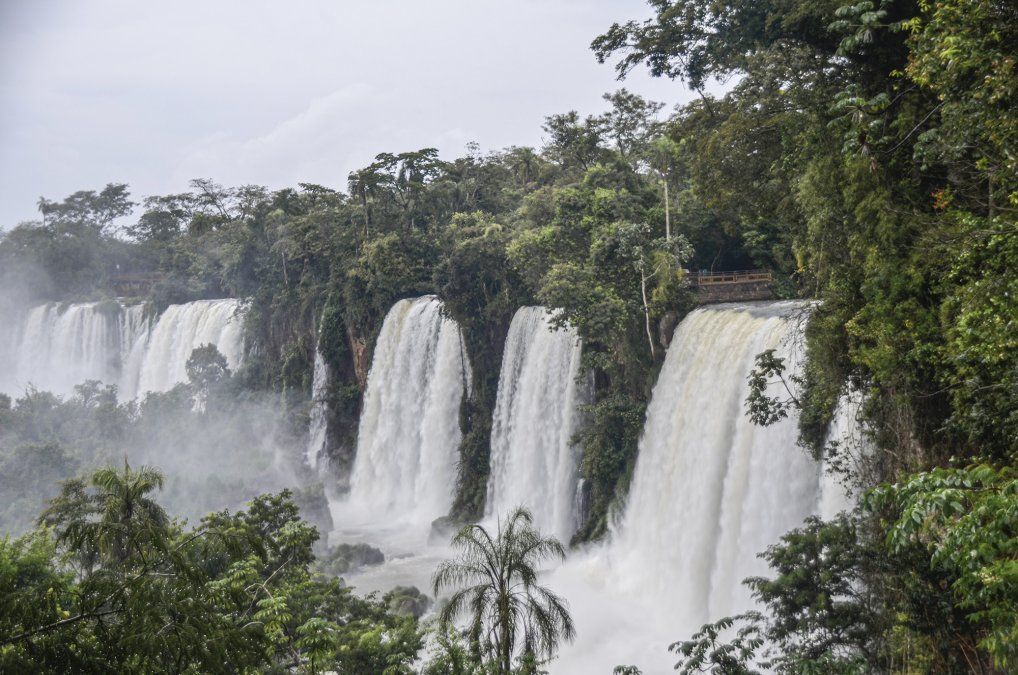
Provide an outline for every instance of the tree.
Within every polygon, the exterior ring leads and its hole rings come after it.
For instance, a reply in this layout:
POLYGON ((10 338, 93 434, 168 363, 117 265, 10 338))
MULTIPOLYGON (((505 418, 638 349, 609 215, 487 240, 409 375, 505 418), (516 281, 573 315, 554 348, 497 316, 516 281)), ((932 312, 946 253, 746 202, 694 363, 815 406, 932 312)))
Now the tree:
POLYGON ((361 205, 363 221, 363 237, 368 238, 372 224, 372 203, 377 197, 380 188, 385 180, 380 171, 380 167, 377 163, 350 173, 348 179, 348 188, 352 197, 356 198, 361 205))
POLYGON ((197 208, 196 197, 190 193, 145 197, 144 210, 137 223, 126 228, 126 232, 135 239, 141 242, 153 242, 165 244, 177 238, 194 216, 197 208))
POLYGON ((376 160, 368 169, 371 173, 370 181, 364 184, 366 177, 358 177, 358 189, 363 182, 366 189, 378 175, 377 184, 387 187, 403 215, 406 232, 413 232, 417 225, 418 207, 427 185, 439 175, 445 165, 438 157, 438 151, 434 148, 426 148, 416 151, 396 154, 382 153, 376 156, 376 160))
POLYGON ((43 217, 44 224, 52 226, 84 226, 101 235, 106 235, 114 220, 130 213, 135 205, 131 200, 127 184, 109 184, 98 193, 94 191, 78 191, 58 203, 41 197, 38 202, 38 208, 43 217))
POLYGON ((656 117, 665 104, 648 100, 623 88, 615 92, 603 95, 603 99, 612 105, 611 109, 600 116, 600 125, 606 135, 612 139, 616 150, 621 158, 635 169, 641 162, 645 162, 654 138, 659 136, 662 124, 656 117))
POLYGON ((311 575, 317 530, 302 519, 289 491, 257 497, 244 510, 209 514, 193 529, 168 519, 151 495, 162 483, 162 476, 149 468, 135 471, 128 467, 97 470, 88 480, 69 481, 43 517, 45 526, 19 539, 0 538, 0 672, 318 672, 322 671, 408 673, 422 646, 422 634, 413 615, 395 615, 374 598, 359 599, 338 579, 311 575))
POLYGON ((453 546, 460 550, 458 557, 443 562, 434 575, 433 582, 436 595, 446 588, 457 588, 440 611, 439 622, 446 627, 462 614, 470 613, 468 633, 477 660, 486 659, 499 675, 511 674, 514 655, 524 659, 537 657, 552 658, 561 640, 571 641, 575 635, 575 628, 565 603, 558 595, 537 584, 538 565, 545 560, 565 558, 564 549, 556 539, 543 537, 532 525, 532 515, 521 506, 499 523, 495 538, 481 525, 474 524, 463 528, 453 539, 453 546))
POLYGON ((143 550, 156 542, 169 523, 169 518, 165 511, 150 497, 150 493, 163 487, 164 479, 161 473, 149 466, 133 471, 126 460, 122 471, 107 466, 92 473, 89 483, 90 491, 82 481, 72 480, 67 483, 63 492, 42 515, 41 521, 56 528, 58 542, 89 556, 97 555, 96 562, 109 561, 122 564, 129 558, 142 555, 143 550))
MULTIPOLYGON (((690 257, 693 251, 684 237, 660 239, 652 239, 650 227, 646 224, 618 223, 614 229, 615 243, 623 257, 627 258, 639 275, 640 283, 640 295, 644 314, 646 334, 651 357, 655 359, 656 353, 651 326, 651 309, 648 292, 648 282, 656 279, 661 286, 674 282, 679 274, 679 265, 690 257)), ((595 242, 596 248, 601 242, 595 242)))
POLYGON ((219 351, 215 345, 210 343, 202 345, 193 349, 186 363, 186 371, 189 384, 194 392, 197 409, 204 411, 208 403, 210 393, 222 384, 231 375, 226 358, 219 351))
MULTIPOLYGON (((956 604, 965 610, 971 626, 976 630, 980 646, 992 659, 994 666, 1002 670, 1012 670, 1018 663, 1018 614, 1014 611, 1018 601, 1018 475, 1013 466, 998 469, 987 463, 961 468, 938 468, 910 476, 906 482, 878 486, 866 498, 868 507, 894 514, 886 535, 887 547, 895 553, 920 545, 929 551, 929 561, 932 568, 945 571, 949 576, 956 604)), ((978 663, 978 653, 970 657, 978 663)))
POLYGON ((547 117, 543 129, 549 136, 546 152, 566 167, 570 167, 585 171, 606 154, 603 147, 604 123, 602 119, 592 116, 582 120, 576 111, 547 117))

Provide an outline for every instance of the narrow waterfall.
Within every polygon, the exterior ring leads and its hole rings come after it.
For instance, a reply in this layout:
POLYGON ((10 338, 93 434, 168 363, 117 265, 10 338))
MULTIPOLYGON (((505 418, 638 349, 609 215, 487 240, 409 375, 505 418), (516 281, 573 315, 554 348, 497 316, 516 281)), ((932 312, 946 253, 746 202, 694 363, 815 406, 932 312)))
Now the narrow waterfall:
POLYGON ((143 306, 122 307, 111 302, 71 303, 51 302, 31 308, 25 315, 20 330, 14 330, 14 344, 7 347, 14 355, 12 370, 3 384, 5 389, 16 394, 30 384, 39 389, 65 395, 71 393, 75 385, 89 379, 111 384, 118 382, 125 355, 139 332, 143 332, 143 306))
POLYGON ((460 442, 459 409, 469 375, 458 325, 441 314, 442 303, 434 295, 398 301, 387 314, 375 347, 359 427, 357 449, 351 479, 350 504, 379 519, 428 522, 447 513, 452 503, 456 480, 457 451, 460 442))
POLYGON ((187 380, 186 363, 193 349, 205 344, 214 344, 226 359, 232 371, 239 366, 243 356, 243 320, 238 312, 243 302, 235 299, 203 300, 168 306, 150 332, 143 333, 137 339, 128 356, 128 368, 122 383, 125 399, 152 391, 156 392, 170 390, 174 385, 187 380))
MULTIPOLYGON (((750 608, 752 600, 741 580, 766 571, 766 564, 755 556, 816 509, 820 479, 818 466, 796 445, 797 423, 789 418, 768 427, 757 427, 745 416, 744 404, 748 391, 747 379, 757 354, 770 348, 786 360, 788 373, 796 373, 803 355, 798 340, 809 304, 784 302, 763 305, 725 305, 703 308, 690 313, 677 328, 648 408, 646 424, 627 505, 610 548, 614 577, 624 592, 636 594, 671 612, 675 636, 689 634, 707 621, 750 608)), ((785 395, 780 383, 771 383, 771 396, 785 395)))
POLYGON ((317 470, 319 461, 324 455, 327 436, 327 402, 326 397, 329 385, 328 367, 317 345, 316 344, 312 385, 312 399, 310 412, 309 435, 305 455, 305 463, 313 470, 317 470))
MULTIPOLYGON (((836 445, 838 461, 860 476, 862 458, 870 452, 870 441, 860 417, 863 401, 863 393, 849 387, 840 397, 828 430, 826 441, 827 448, 836 445)), ((855 506, 858 495, 853 486, 844 484, 840 478, 842 471, 831 471, 831 460, 825 456, 822 462, 822 472, 818 512, 823 519, 831 519, 841 511, 850 510, 855 506)))
POLYGON ((576 382, 580 371, 581 343, 574 328, 555 330, 551 323, 551 315, 544 307, 524 307, 517 311, 511 323, 504 349, 491 436, 491 469, 487 494, 486 517, 500 517, 518 505, 524 505, 531 510, 540 529, 567 542, 576 529, 579 449, 570 441, 577 428, 583 387, 576 382))

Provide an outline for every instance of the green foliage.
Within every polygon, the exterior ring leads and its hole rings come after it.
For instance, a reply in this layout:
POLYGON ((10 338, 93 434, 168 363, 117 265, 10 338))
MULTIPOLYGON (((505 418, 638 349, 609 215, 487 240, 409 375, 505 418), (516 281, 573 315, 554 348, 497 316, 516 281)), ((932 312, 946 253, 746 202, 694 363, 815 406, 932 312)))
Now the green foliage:
POLYGON ((589 481, 585 500, 589 502, 590 516, 575 536, 580 541, 599 537, 607 532, 609 508, 617 494, 624 493, 635 465, 639 438, 645 418, 646 403, 623 395, 606 395, 596 402, 584 407, 586 423, 579 433, 579 439, 584 449, 581 470, 584 477, 589 481))
POLYGON ((672 644, 669 649, 681 655, 682 659, 676 667, 681 675, 689 675, 693 673, 713 673, 731 675, 756 675, 760 673, 749 665, 764 643, 764 639, 760 635, 759 621, 763 618, 756 612, 731 618, 724 618, 712 624, 705 625, 688 641, 672 644), (737 622, 746 622, 729 642, 721 642, 721 635, 731 631, 737 622))
MULTIPOLYGON (((793 393, 785 379, 785 364, 783 358, 775 356, 775 349, 769 349, 756 355, 754 368, 749 375, 749 393, 746 400, 746 414, 756 425, 767 426, 787 417, 790 409, 800 408, 801 404, 793 393), (781 382, 788 398, 768 396, 767 392, 772 382, 781 382)), ((793 375, 789 377, 794 385, 801 383, 800 378, 793 375)))
POLYGON ((985 627, 978 644, 992 657, 995 666, 1003 670, 1012 669, 1018 657, 1018 622, 1014 611, 1018 598, 1018 481, 1012 468, 997 469, 989 465, 981 464, 959 469, 938 468, 911 476, 905 483, 879 486, 868 497, 870 507, 889 511, 893 516, 886 533, 888 547, 894 552, 920 544, 930 551, 930 564, 950 575, 956 604, 967 611, 969 620, 978 627, 985 627))
POLYGON ((1018 300, 1018 281, 1011 272, 1018 263, 1018 237, 1009 225, 997 220, 988 222, 969 217, 964 224, 967 243, 959 252, 947 276, 950 292, 942 305, 940 318, 945 336, 943 351, 945 385, 951 388, 951 423, 967 441, 978 447, 983 447, 1004 461, 1018 436, 1018 300))
POLYGON ((198 407, 203 411, 207 409, 210 395, 214 390, 220 388, 222 384, 230 375, 226 359, 213 344, 206 344, 193 349, 186 363, 186 371, 190 387, 194 391, 198 407))
POLYGON ((506 247, 508 238, 503 226, 482 212, 454 214, 444 238, 444 254, 434 271, 434 284, 445 303, 445 310, 459 325, 463 335, 465 352, 471 365, 471 396, 463 404, 460 417, 464 438, 460 448, 461 466, 457 496, 452 515, 462 521, 479 517, 483 511, 489 463, 490 420, 496 401, 503 346, 513 314, 528 299, 521 280, 507 262, 506 247))
POLYGON ((123 469, 102 468, 85 481, 70 481, 43 516, 47 526, 16 540, 0 540, 0 667, 5 671, 144 672, 329 671, 406 673, 422 646, 422 635, 413 616, 396 616, 374 599, 359 599, 337 581, 311 575, 317 530, 301 520, 288 492, 258 497, 244 511, 209 514, 192 530, 168 519, 151 494, 162 485, 162 475, 148 469, 123 469))

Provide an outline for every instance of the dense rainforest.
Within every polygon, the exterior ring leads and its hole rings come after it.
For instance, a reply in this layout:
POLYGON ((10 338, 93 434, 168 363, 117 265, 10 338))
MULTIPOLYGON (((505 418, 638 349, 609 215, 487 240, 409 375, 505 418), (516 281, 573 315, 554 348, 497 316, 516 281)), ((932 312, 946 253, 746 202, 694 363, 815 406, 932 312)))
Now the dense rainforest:
MULTIPOLYGON (((37 391, 0 399, 0 484, 8 498, 0 516, 12 536, 0 542, 0 665, 3 669, 172 671, 273 670, 410 673, 423 647, 423 627, 391 597, 360 599, 335 580, 315 574, 315 529, 301 519, 291 493, 262 496, 238 513, 216 511, 192 527, 167 515, 149 494, 164 479, 144 470, 99 468, 173 419, 188 429, 173 442, 209 448, 273 434, 296 440, 306 432, 316 346, 329 366, 328 482, 341 486, 348 479, 374 341, 389 307, 402 298, 434 293, 461 327, 473 382, 460 411, 459 476, 449 526, 473 523, 483 512, 499 364, 512 314, 523 305, 544 304, 579 333, 594 388, 579 435, 585 511, 572 545, 601 539, 627 493, 648 401, 675 325, 698 303, 686 270, 770 269, 778 297, 813 299, 803 374, 790 376, 774 354, 760 354, 755 382, 785 377, 788 397, 769 398, 758 385, 746 408, 760 425, 797 414, 802 448, 864 492, 856 511, 827 522, 812 518, 764 553, 772 575, 747 581, 768 612, 725 617, 672 645, 681 672, 1009 672, 1018 664, 1018 200, 1018 6, 1003 0, 934 0, 862 2, 650 0, 653 19, 611 26, 591 44, 595 57, 625 74, 638 67, 685 84, 698 98, 671 111, 624 89, 605 95, 602 113, 555 113, 544 120, 545 145, 443 158, 433 149, 381 153, 340 187, 309 184, 278 190, 194 180, 187 192, 135 199, 122 183, 39 203, 40 221, 18 224, 0 237, 4 311, 39 301, 113 300, 110 281, 128 273, 152 280, 144 298, 156 312, 172 303, 219 297, 245 298, 245 364, 232 374, 211 353, 189 365, 190 383, 139 402, 118 402, 116 389, 86 382, 67 400, 37 391), (825 440, 838 398, 848 389, 862 393, 872 449, 859 463, 825 440), (270 406, 281 423, 270 431, 222 422, 255 409, 270 406), (101 618, 109 610, 140 623, 144 636, 101 618), (206 407, 192 410, 193 391, 205 391, 206 407)), ((456 636, 441 632, 431 672, 478 672, 456 636)), ((218 508, 192 486, 181 499, 192 518, 218 508)), ((311 514, 322 497, 319 485, 295 499, 311 514)))

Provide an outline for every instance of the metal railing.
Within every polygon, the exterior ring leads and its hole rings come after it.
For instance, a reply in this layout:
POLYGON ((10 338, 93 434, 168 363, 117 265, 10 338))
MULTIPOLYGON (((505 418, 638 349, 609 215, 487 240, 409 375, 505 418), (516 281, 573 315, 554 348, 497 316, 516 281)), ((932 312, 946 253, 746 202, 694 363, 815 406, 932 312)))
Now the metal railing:
POLYGON ((713 273, 703 273, 691 272, 689 278, 691 286, 705 286, 727 284, 735 284, 765 282, 773 282, 773 273, 768 270, 739 270, 713 273))
POLYGON ((158 282, 162 279, 162 275, 158 273, 126 273, 122 274, 112 275, 109 279, 109 285, 112 290, 119 295, 138 294, 148 292, 152 285, 158 282))

